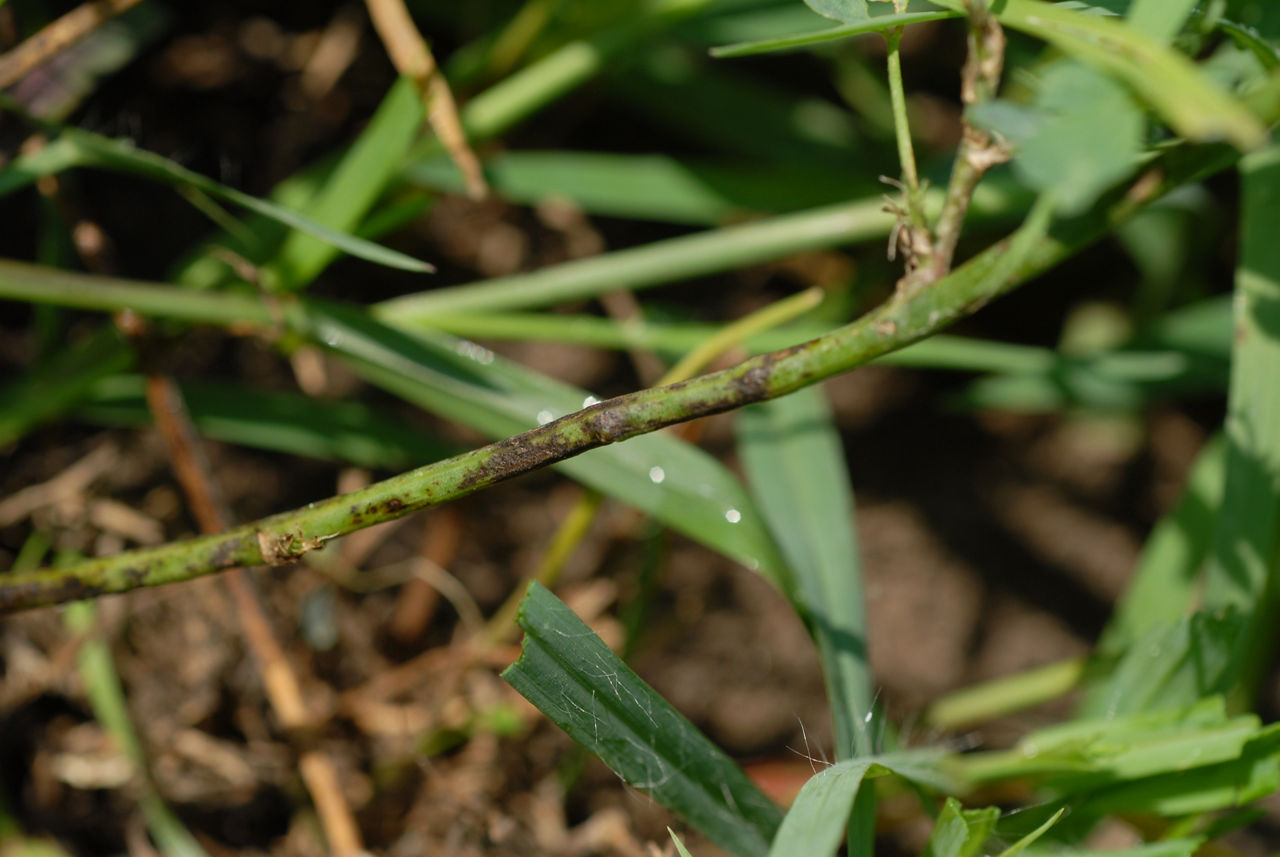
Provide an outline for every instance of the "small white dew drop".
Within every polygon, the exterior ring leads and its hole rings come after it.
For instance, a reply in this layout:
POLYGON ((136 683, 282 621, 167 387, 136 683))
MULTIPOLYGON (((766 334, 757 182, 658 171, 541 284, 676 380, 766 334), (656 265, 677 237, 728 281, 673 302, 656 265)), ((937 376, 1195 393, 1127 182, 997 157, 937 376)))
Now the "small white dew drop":
POLYGON ((583 401, 582 407, 585 408, 590 407, 601 402, 598 398, 593 395, 588 395, 583 401))
POLYGON ((741 521, 742 516, 740 511, 735 508, 729 508, 724 514, 726 520, 730 523, 736 524, 741 521))
POLYGON ((461 356, 469 358, 483 365, 491 364, 494 360, 494 355, 492 351, 477 344, 465 340, 458 343, 455 347, 455 351, 461 356))
POLYGON ((665 470, 660 466, 652 466, 649 471, 649 477, 652 482, 656 484, 661 484, 665 479, 665 470))
POLYGON ((326 328, 322 334, 322 338, 327 345, 335 348, 344 340, 341 332, 335 328, 326 328))
POLYGON ((544 409, 537 413, 536 418, 539 425, 544 425, 550 422, 555 418, 553 414, 550 410, 544 409))

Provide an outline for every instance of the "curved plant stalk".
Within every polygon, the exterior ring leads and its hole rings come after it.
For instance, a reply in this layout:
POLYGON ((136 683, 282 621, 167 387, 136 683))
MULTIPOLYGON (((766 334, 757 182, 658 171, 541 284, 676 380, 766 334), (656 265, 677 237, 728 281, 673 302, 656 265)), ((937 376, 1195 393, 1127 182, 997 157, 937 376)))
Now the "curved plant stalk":
MULTIPOLYGON (((521 434, 343 495, 250 523, 224 533, 78 563, 0 578, 0 610, 17 610, 185 580, 237 566, 286 563, 346 533, 420 510, 596 448, 674 424, 784 395, 926 338, 1070 255, 1169 190, 1232 165, 1240 156, 1225 145, 1171 151, 1126 194, 1103 203, 1095 211, 1046 234, 1050 212, 1048 201, 1039 201, 1022 230, 994 245, 924 291, 909 298, 896 297, 848 326, 806 343, 748 359, 737 366, 674 385, 650 389, 604 401, 521 434)), ((307 304, 303 301, 272 306, 242 298, 254 319, 274 318, 300 332, 308 330, 307 304)), ((9 262, 0 264, 0 293, 7 293, 10 276, 31 278, 32 266, 9 262)), ((81 278, 80 289, 59 290, 61 299, 74 304, 97 278, 81 278)), ((139 297, 176 296, 174 290, 133 285, 130 292, 139 297)), ((24 292, 32 301, 61 302, 34 287, 24 292)), ((159 315, 167 315, 163 302, 147 300, 159 315)), ((57 277, 70 287, 73 275, 58 271, 57 277)))

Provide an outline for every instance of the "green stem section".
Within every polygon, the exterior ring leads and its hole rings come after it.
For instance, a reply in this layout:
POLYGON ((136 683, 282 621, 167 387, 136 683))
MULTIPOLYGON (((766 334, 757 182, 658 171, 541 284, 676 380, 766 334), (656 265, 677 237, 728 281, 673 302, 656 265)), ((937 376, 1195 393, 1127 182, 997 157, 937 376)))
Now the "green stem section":
MULTIPOLYGON (((15 610, 184 580, 232 567, 287 563, 341 535, 447 501, 593 449, 680 422, 775 398, 848 370, 935 333, 1104 234, 1113 224, 1170 189, 1232 164, 1237 155, 1219 146, 1172 153, 1164 159, 1161 185, 1141 198, 1120 196, 1087 217, 1062 224, 1047 235, 1048 207, 1038 202, 1026 225, 1010 239, 999 242, 927 289, 907 299, 894 299, 845 327, 801 345, 753 357, 730 369, 604 401, 529 431, 392 478, 347 495, 334 497, 218 534, 38 571, 0 576, 0 609, 15 610)), ((306 335, 311 328, 307 302, 269 306, 258 301, 236 320, 282 324, 306 335)), ((135 310, 172 316, 173 308, 157 299, 204 298, 228 300, 228 296, 183 295, 177 290, 131 285, 135 310)), ((59 273, 63 286, 76 282, 79 288, 27 295, 30 301, 82 304, 87 291, 91 296, 100 279, 59 273)), ((8 293, 15 280, 35 280, 36 267, 8 262, 0 264, 0 293, 8 293)), ((205 307, 222 319, 227 311, 205 307)))

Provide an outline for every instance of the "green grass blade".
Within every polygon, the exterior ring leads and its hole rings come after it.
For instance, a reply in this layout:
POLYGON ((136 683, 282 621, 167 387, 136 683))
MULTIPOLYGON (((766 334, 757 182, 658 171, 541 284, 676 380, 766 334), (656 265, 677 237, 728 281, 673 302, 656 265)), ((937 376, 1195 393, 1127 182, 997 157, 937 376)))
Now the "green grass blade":
MULTIPOLYGON (((587 406, 589 393, 502 359, 479 347, 428 331, 411 336, 367 318, 361 313, 332 304, 314 302, 308 308, 312 335, 344 357, 350 366, 369 381, 431 411, 458 421, 493 438, 508 437, 587 406)), ((713 457, 675 437, 653 434, 596 450, 555 465, 558 469, 584 484, 641 509, 675 529, 786 586, 786 568, 754 504, 738 479, 713 457)))
POLYGON ((1068 848, 1070 849, 1054 848, 1032 849, 1031 853, 1037 857, 1113 857, 1193 857, 1204 843, 1204 839, 1183 837, 1148 843, 1128 848, 1099 850, 1068 848))
POLYGON ((95 716, 141 776, 142 782, 139 804, 148 829, 155 840, 160 852, 171 857, 208 857, 207 853, 173 813, 158 793, 148 771, 147 760, 128 709, 124 693, 109 649, 105 641, 93 634, 96 612, 94 605, 88 602, 78 602, 69 607, 65 616, 66 625, 75 632, 87 635, 77 654, 77 666, 95 716))
POLYGON ((1209 552, 1223 494, 1226 446, 1222 438, 1217 436, 1202 449, 1191 469, 1179 504, 1158 522, 1144 546, 1131 583, 1120 600, 1098 643, 1099 654, 1114 656, 1136 645, 1139 638, 1154 628, 1173 623, 1186 614, 1199 597, 1199 573, 1209 552))
POLYGON ((1234 652, 1244 624, 1240 615, 1232 610, 1222 615, 1199 612, 1172 622, 1153 626, 1136 639, 1107 678, 1090 689, 1081 707, 1081 717, 1108 717, 1187 706, 1210 695, 1224 694, 1232 689, 1234 652))
POLYGON ((1000 852, 999 857, 1015 857, 1030 847, 1047 833, 1051 828, 1055 826, 1067 811, 1067 807, 1062 807, 1035 829, 1022 837, 1012 845, 1000 852))
MULTIPOLYGON (((412 81, 401 77, 390 89, 367 126, 343 156, 322 188, 305 210, 306 216, 313 222, 344 233, 354 231, 372 206, 398 172, 425 118, 420 94, 412 81)), ((318 239, 315 234, 303 231, 291 233, 267 268, 284 288, 297 289, 310 283, 336 255, 336 244, 318 239)), ((430 270, 420 266, 413 270, 430 270)))
POLYGON ((851 159, 859 159, 861 167, 873 176, 880 165, 887 169, 890 164, 878 152, 861 147, 857 127, 850 112, 825 99, 799 96, 781 87, 743 74, 735 67, 713 63, 669 43, 643 55, 635 65, 609 80, 612 89, 641 115, 702 146, 767 163, 798 164, 827 167, 838 173, 847 173, 851 159))
MULTIPOLYGON (((261 391, 237 385, 213 383, 182 384, 182 392, 189 414, 202 436, 229 443, 377 469, 401 470, 438 460, 457 451, 411 428, 391 414, 378 412, 356 401, 321 400, 291 393, 261 391)), ((110 426, 150 425, 151 419, 145 399, 145 380, 140 376, 116 376, 101 380, 88 393, 84 402, 75 411, 76 418, 110 426)))
POLYGON ((1280 202, 1280 146, 1274 145, 1241 161, 1243 189, 1240 256, 1236 274, 1236 305, 1234 351, 1226 430, 1228 448, 1224 491, 1210 563, 1206 572, 1204 598, 1207 607, 1234 606, 1247 618, 1247 628, 1238 653, 1241 691, 1251 698, 1274 646, 1280 597, 1280 386, 1276 382, 1280 369, 1280 244, 1274 240, 1275 213, 1280 202))
POLYGON ((846 760, 823 769, 807 781, 784 818, 770 849, 770 857, 790 857, 796 855, 819 857, 835 854, 842 839, 857 797, 867 779, 893 774, 924 783, 945 788, 952 783, 939 773, 938 765, 944 754, 940 751, 921 751, 846 760))
POLYGON ((1205 700, 1189 708, 1068 723, 1033 732, 1011 750, 951 757, 951 770, 972 785, 1026 776, 1040 783, 1043 793, 1070 801, 1073 812, 1069 827, 1082 832, 1104 815, 1120 812, 1141 812, 1174 817, 1238 807, 1280 787, 1280 725, 1262 726, 1255 715, 1227 718, 1221 697, 1205 700))
MULTIPOLYGON (((100 168, 132 174, 178 188, 187 188, 241 207, 308 234, 321 241, 357 257, 389 267, 416 272, 433 271, 432 265, 399 252, 331 228, 286 207, 258 198, 221 184, 157 154, 139 149, 129 141, 109 138, 77 128, 65 128, 55 132, 74 153, 74 166, 100 168)), ((18 167, 20 177, 36 178, 29 164, 18 167)), ((67 166, 67 158, 40 162, 44 166, 67 166)))
POLYGON ((911 12, 900 14, 884 15, 840 26, 722 46, 711 49, 711 55, 718 58, 732 58, 772 52, 796 50, 874 32, 883 32, 890 28, 956 17, 960 17, 962 13, 946 10, 925 12, 911 12))
POLYGON ((128 369, 134 358, 115 325, 105 325, 93 334, 58 353, 23 377, 0 388, 0 449, 21 438, 38 426, 58 416, 85 399, 96 384, 104 377, 128 369))
MULTIPOLYGON (((388 323, 403 326, 430 325, 433 316, 530 308, 596 296, 619 289, 641 289, 775 259, 798 252, 887 237, 895 222, 894 215, 884 212, 882 198, 877 197, 721 228, 573 261, 532 272, 439 289, 389 300, 373 306, 375 315, 388 323)), ((972 215, 974 222, 1014 220, 1023 213, 1028 198, 1007 186, 982 184, 975 193, 972 215)), ((926 197, 933 206, 941 205, 940 193, 926 197)))
POLYGON ((520 658, 501 675, 571 737, 599 757, 629 784, 645 791, 730 853, 747 857, 765 854, 781 819, 781 812, 747 777, 739 767, 643 681, 555 596, 535 582, 521 607, 518 622, 526 634, 520 658))
MULTIPOLYGON (((865 174, 846 171, 839 173, 792 164, 749 168, 656 155, 639 155, 587 152, 505 152, 486 162, 485 172, 494 192, 511 203, 531 205, 551 197, 570 199, 589 214, 712 227, 748 213, 779 213, 832 204, 874 192, 867 184, 865 174)), ((461 174, 450 159, 439 157, 416 160, 402 172, 405 180, 427 187, 458 192, 464 188, 461 174)))
POLYGON ((752 493, 791 570, 794 590, 788 593, 807 622, 821 656, 836 731, 837 757, 842 760, 875 753, 874 695, 866 647, 866 623, 852 499, 840 438, 832 423, 830 411, 820 388, 812 388, 785 398, 744 409, 737 424, 738 449, 750 482, 752 493))

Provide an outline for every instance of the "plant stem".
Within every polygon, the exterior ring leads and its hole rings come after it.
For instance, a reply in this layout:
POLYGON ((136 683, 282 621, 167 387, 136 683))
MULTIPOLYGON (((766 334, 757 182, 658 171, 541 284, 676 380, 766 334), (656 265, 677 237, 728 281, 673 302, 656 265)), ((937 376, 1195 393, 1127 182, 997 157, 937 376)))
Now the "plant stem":
MULTIPOLYGON (((341 535, 426 508, 593 449, 670 425, 787 394, 929 336, 1068 256, 1170 189, 1235 163, 1239 153, 1220 145, 1172 151, 1154 165, 1154 171, 1138 180, 1143 192, 1112 195, 1087 216, 1063 224, 1051 234, 1043 234, 1049 211, 1041 201, 1021 231, 989 248, 923 292, 906 299, 894 299, 845 327, 804 344, 751 358, 734 367, 669 386, 649 389, 602 402, 511 438, 405 473, 351 494, 334 497, 214 535, 28 573, 0 576, 0 610, 16 610, 179 581, 238 566, 287 563, 341 535)), ((307 303, 284 306, 281 319, 299 332, 307 332, 307 303)), ((31 267, 6 262, 0 269, 0 286, 11 266, 21 270, 31 267)), ((80 277, 81 290, 98 280, 80 277)), ((60 273, 69 283, 74 275, 60 273)))

